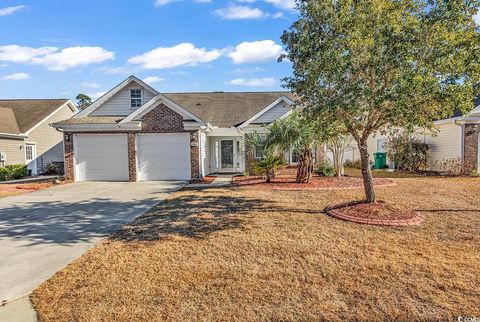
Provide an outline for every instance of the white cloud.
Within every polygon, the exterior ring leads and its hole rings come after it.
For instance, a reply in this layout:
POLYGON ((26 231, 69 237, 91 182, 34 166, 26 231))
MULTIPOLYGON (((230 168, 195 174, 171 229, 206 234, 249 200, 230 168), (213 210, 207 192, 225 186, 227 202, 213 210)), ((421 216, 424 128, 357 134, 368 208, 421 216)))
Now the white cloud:
POLYGON ((223 19, 231 20, 252 19, 257 19, 265 17, 263 11, 257 8, 252 8, 245 6, 230 5, 230 6, 213 11, 223 19))
POLYGON ((51 70, 60 71, 79 66, 102 62, 110 59, 114 59, 114 53, 106 50, 100 47, 69 47, 59 51, 59 48, 55 47, 43 47, 35 48, 16 45, 7 45, 5 46, 0 46, 0 61, 5 61, 17 63, 28 63, 44 65, 51 70))
POLYGON ((275 12, 277 13, 273 14, 273 18, 282 18, 284 16, 283 12, 275 12))
POLYGON ((0 16, 5 16, 10 15, 20 10, 25 8, 27 6, 23 5, 18 5, 20 6, 14 6, 2 8, 0 8, 0 16))
POLYGON ((15 74, 6 75, 1 78, 3 80, 23 80, 28 79, 30 78, 29 74, 25 73, 13 73, 15 74))
POLYGON ((93 100, 95 100, 99 98, 104 95, 104 94, 108 92, 106 91, 102 91, 98 92, 86 94, 87 95, 93 100))
POLYGON ((0 61, 7 61, 17 63, 26 63, 30 62, 35 58, 41 57, 55 52, 59 49, 56 47, 44 47, 34 48, 22 46, 14 45, 7 45, 3 46, 0 46, 0 61))
POLYGON ((228 82, 227 83, 227 84, 239 86, 263 87, 267 87, 274 86, 276 83, 275 79, 271 77, 266 77, 268 78, 256 78, 246 79, 242 78, 234 79, 228 82))
POLYGON ((278 8, 289 10, 291 10, 295 9, 295 0, 264 0, 264 1, 273 5, 278 8))
POLYGON ((195 2, 200 3, 210 3, 213 1, 211 0, 194 0, 195 2))
MULTIPOLYGON (((294 10, 295 8, 295 0, 261 0, 267 3, 271 4, 276 7, 281 9, 288 10, 294 10)), ((257 1, 258 0, 238 0, 238 1, 246 3, 253 3, 257 1)))
POLYGON ((101 67, 100 70, 105 72, 109 74, 134 74, 134 70, 131 68, 123 66, 119 66, 117 67, 101 67))
POLYGON ((260 62, 264 62, 278 59, 279 56, 284 52, 281 45, 277 44, 272 40, 262 40, 264 41, 243 42, 236 46, 234 51, 228 54, 228 58, 229 56, 235 64, 249 63, 260 62))
POLYGON ((156 0, 155 2, 155 6, 159 7, 162 6, 163 6, 171 2, 176 1, 174 0, 156 0))
POLYGON ((143 81, 148 84, 151 84, 160 82, 164 80, 164 79, 157 76, 150 76, 145 78, 144 77, 143 81))
POLYGON ((193 66, 202 63, 207 63, 217 59, 221 56, 222 52, 218 49, 208 50, 204 48, 196 48, 192 43, 183 43, 170 47, 159 47, 140 55, 134 56, 127 61, 132 64, 138 64, 145 69, 160 69, 171 68, 184 65, 189 66, 193 66))
POLYGON ((82 82, 80 85, 83 87, 87 88, 91 88, 95 89, 96 88, 100 88, 101 86, 102 85, 96 82, 82 82))
POLYGON ((63 71, 67 69, 94 63, 100 63, 114 58, 114 53, 106 50, 100 47, 69 47, 57 52, 40 57, 33 58, 33 63, 45 65, 48 69, 56 71, 63 71))

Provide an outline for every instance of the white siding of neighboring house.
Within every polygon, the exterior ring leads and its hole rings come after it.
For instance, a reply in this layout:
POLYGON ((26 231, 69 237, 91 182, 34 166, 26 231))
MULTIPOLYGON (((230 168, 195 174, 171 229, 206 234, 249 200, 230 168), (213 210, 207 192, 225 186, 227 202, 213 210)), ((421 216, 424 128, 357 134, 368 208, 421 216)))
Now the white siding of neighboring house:
POLYGON ((289 105, 282 101, 281 101, 256 119, 251 123, 260 124, 266 124, 274 122, 277 119, 281 117, 286 113, 290 111, 290 109, 289 105))
POLYGON ((6 153, 6 162, 0 163, 0 166, 3 166, 15 164, 25 164, 25 160, 24 139, 22 138, 0 138, 0 153, 6 153))
POLYGON ((64 162, 63 134, 49 125, 53 123, 71 118, 74 114, 68 105, 66 105, 54 114, 44 121, 30 132, 26 141, 30 143, 36 143, 37 162, 37 169, 38 173, 42 172, 45 166, 52 162, 64 162))
POLYGON ((210 151, 207 136, 205 132, 201 131, 200 134, 200 145, 201 171, 202 177, 211 173, 209 160, 210 156, 209 151, 210 151))
POLYGON ((434 136, 426 134, 420 137, 429 145, 429 154, 428 163, 431 170, 440 170, 440 165, 443 160, 452 159, 461 159, 461 153, 462 127, 455 124, 453 120, 452 121, 436 125, 435 128, 439 130, 438 135, 434 136))
POLYGON ((132 82, 127 86, 119 92, 114 95, 100 106, 97 110, 96 110, 90 115, 99 116, 124 116, 128 115, 132 113, 134 109, 131 108, 130 102, 130 89, 142 89, 143 95, 143 105, 155 96, 154 94, 147 89, 142 87, 136 83, 132 82))

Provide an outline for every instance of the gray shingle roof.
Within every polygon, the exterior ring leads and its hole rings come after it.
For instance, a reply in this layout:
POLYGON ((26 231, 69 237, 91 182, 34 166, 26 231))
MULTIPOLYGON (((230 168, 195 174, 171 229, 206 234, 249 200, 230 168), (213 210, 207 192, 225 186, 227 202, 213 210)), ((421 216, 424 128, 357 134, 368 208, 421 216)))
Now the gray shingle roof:
POLYGON ((26 132, 44 119, 62 105, 69 101, 66 99, 0 99, 0 133, 18 134, 26 132))
POLYGON ((249 119, 279 98, 285 96, 293 100, 294 98, 291 92, 219 92, 197 93, 165 93, 164 95, 203 120, 215 126, 222 127, 230 127, 238 125, 249 119))
MULTIPOLYGON (((293 100, 294 96, 289 92, 216 92, 194 93, 166 93, 164 95, 191 113, 214 126, 229 128, 240 124, 251 118, 279 98, 283 96, 287 97, 293 100)), ((111 124, 120 122, 125 116, 84 116, 86 117, 74 118, 56 123, 58 124, 111 124)))
POLYGON ((83 116, 85 117, 73 118, 72 118, 55 123, 56 124, 115 124, 120 122, 124 117, 125 116, 83 116))

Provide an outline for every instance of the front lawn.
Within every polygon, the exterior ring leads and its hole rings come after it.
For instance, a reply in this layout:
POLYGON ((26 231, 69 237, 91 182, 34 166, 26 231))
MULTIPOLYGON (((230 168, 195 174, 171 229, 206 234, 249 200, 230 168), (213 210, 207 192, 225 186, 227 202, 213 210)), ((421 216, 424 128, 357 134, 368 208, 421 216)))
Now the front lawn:
POLYGON ((391 228, 355 224, 334 219, 321 212, 331 202, 361 198, 363 190, 285 191, 233 189, 210 189, 198 191, 179 191, 148 213, 98 245, 39 287, 31 297, 41 321, 105 321, 182 321, 191 320, 214 321, 235 321, 364 320, 457 320, 457 316, 480 318, 480 180, 469 178, 397 178, 398 186, 377 189, 379 198, 393 204, 414 209, 426 217, 421 227, 391 228))

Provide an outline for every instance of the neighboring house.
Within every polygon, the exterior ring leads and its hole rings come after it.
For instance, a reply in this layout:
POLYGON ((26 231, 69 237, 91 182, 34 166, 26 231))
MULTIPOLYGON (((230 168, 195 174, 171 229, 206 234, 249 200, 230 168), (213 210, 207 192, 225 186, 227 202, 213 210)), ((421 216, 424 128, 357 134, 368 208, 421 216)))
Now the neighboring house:
POLYGON ((50 124, 73 116, 77 111, 76 107, 70 100, 64 99, 5 99, 0 101, 0 166, 4 166, 14 164, 27 164, 31 175, 36 175, 41 173, 46 165, 53 162, 63 162, 64 158, 63 151, 63 136, 50 126, 50 124))
MULTIPOLYGON (((53 126, 64 133, 66 178, 78 181, 104 180, 110 181, 187 180, 197 179, 212 173, 240 173, 251 168, 252 162, 261 154, 248 150, 245 144, 245 134, 255 131, 261 133, 266 131, 265 126, 280 118, 288 116, 292 112, 293 95, 288 92, 253 92, 169 93, 161 93, 134 76, 130 76, 97 100, 91 105, 70 119, 55 123, 53 126)), ((288 157, 295 159, 291 152, 288 157)))
MULTIPOLYGON (((428 165, 430 170, 440 171, 442 162, 448 160, 457 160, 462 163, 467 172, 473 169, 480 170, 480 142, 479 138, 480 132, 480 101, 478 98, 475 102, 476 108, 465 116, 462 117, 458 112, 454 117, 446 119, 434 121, 434 131, 419 131, 419 138, 429 145, 428 158, 428 165)), ((387 137, 381 134, 376 134, 369 137, 368 142, 370 158, 373 163, 373 153, 378 152, 385 152, 384 148, 384 144, 387 137)), ((351 152, 346 153, 345 160, 351 156, 354 160, 359 159, 359 155, 358 148, 354 147, 351 152)))

